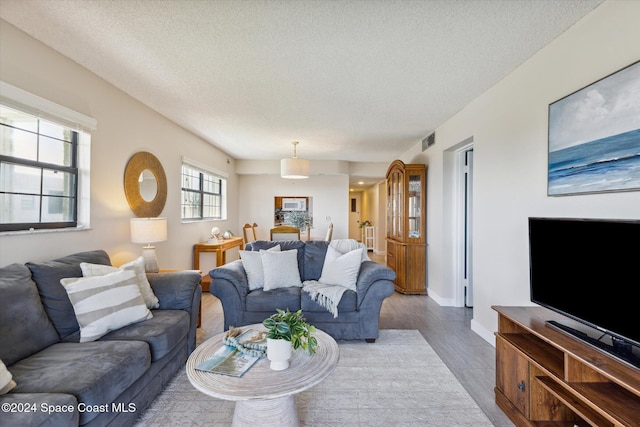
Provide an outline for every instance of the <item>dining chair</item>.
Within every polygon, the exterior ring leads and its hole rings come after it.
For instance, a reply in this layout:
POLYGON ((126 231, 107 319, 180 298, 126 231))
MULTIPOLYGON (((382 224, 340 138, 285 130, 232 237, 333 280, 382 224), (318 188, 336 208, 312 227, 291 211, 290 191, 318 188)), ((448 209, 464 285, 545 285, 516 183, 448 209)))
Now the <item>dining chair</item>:
POLYGON ((333 229, 333 223, 330 223, 328 227, 327 232, 325 237, 325 241, 331 241, 332 237, 333 229))
POLYGON ((251 224, 246 223, 243 227, 243 233, 245 244, 252 242, 257 240, 256 231, 256 227, 258 227, 259 226, 255 223, 251 224))
POLYGON ((287 225, 279 225, 281 226, 276 226, 270 229, 270 240, 274 241, 291 240, 300 240, 300 230, 295 227, 287 225))

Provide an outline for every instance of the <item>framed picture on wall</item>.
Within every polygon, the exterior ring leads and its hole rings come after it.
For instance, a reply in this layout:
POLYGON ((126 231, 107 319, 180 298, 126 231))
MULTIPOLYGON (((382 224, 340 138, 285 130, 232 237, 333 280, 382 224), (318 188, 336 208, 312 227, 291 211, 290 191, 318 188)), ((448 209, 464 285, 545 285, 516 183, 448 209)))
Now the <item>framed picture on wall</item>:
POLYGON ((576 194, 640 190, 640 60, 549 105, 548 189, 548 196, 576 195, 576 194))

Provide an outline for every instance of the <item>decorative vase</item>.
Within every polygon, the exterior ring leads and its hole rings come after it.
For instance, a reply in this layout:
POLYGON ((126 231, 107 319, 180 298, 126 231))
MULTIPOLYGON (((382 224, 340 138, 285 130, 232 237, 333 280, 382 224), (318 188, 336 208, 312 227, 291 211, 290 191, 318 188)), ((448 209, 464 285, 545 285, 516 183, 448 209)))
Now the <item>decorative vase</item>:
POLYGON ((289 368, 289 360, 292 355, 292 345, 290 341, 279 339, 275 339, 267 338, 267 357, 271 362, 269 367, 273 370, 283 370, 289 368))

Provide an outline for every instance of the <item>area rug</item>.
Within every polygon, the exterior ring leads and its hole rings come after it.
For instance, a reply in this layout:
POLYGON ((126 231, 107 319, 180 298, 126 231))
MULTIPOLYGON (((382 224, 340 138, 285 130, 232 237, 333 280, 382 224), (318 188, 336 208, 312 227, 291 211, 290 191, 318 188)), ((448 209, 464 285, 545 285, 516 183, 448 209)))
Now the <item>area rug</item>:
MULTIPOLYGON (((381 330, 379 338, 373 344, 357 341, 339 341, 340 355, 338 365, 332 375, 316 386, 295 396, 301 424, 305 426, 435 426, 439 427, 462 426, 492 426, 492 424, 459 382, 417 330, 381 330)), ((230 426, 232 421, 234 403, 213 398, 203 394, 191 386, 183 369, 136 422, 135 427, 196 426, 230 426)), ((261 426, 258 419, 255 426, 261 426)))

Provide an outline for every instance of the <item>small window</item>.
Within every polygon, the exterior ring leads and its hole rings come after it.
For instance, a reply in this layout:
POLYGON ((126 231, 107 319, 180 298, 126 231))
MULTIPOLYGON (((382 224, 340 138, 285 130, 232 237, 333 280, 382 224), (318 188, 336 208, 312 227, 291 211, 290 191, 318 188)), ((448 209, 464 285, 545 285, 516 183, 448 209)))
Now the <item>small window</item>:
POLYGON ((214 173, 188 163, 183 162, 182 169, 182 176, 181 180, 182 184, 181 193, 182 197, 181 212, 181 216, 182 220, 197 220, 226 219, 226 179, 214 173))
POLYGON ((74 227, 78 226, 78 148, 80 137, 79 132, 43 119, 17 109, 0 104, 0 231, 10 231, 74 227))

